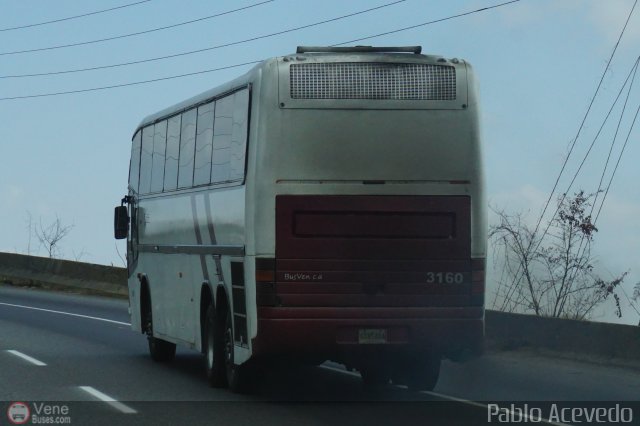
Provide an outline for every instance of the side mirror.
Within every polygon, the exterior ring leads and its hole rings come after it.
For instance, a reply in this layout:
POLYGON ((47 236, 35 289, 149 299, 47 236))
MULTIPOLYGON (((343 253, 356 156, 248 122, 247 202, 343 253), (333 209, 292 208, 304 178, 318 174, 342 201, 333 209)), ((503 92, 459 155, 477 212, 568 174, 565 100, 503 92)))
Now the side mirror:
POLYGON ((124 239, 128 236, 129 222, 129 217, 128 212, 126 206, 116 206, 114 213, 114 233, 115 239, 124 239))

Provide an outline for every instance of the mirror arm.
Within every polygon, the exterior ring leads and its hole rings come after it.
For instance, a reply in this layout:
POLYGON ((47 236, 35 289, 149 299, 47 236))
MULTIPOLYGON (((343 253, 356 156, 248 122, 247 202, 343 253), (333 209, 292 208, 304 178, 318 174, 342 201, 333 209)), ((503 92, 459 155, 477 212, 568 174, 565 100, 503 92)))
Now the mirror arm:
POLYGON ((126 195, 122 198, 121 202, 121 206, 124 206, 125 203, 130 204, 133 202, 133 196, 127 195, 126 195))

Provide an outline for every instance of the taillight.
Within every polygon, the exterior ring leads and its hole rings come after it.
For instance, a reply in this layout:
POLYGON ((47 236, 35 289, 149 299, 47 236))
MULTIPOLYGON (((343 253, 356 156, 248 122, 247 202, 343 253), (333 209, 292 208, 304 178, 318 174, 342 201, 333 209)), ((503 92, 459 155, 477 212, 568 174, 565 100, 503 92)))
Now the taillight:
POLYGON ((278 302, 275 285, 275 259, 271 258, 256 258, 255 261, 256 298, 257 306, 277 306, 278 302))
POLYGON ((471 305, 484 305, 485 285, 485 258, 476 258, 471 261, 472 269, 471 299, 471 305))

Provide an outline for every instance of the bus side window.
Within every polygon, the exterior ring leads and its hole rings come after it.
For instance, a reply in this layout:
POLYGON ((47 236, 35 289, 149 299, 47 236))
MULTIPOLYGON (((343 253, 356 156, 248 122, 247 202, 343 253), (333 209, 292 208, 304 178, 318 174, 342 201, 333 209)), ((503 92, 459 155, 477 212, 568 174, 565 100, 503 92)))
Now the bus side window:
POLYGON ((198 107, 197 129, 196 140, 196 148, 194 172, 194 186, 208 184, 210 183, 211 179, 212 145, 213 136, 214 116, 215 102, 212 102, 198 107))
POLYGON ((168 119, 167 134, 166 159, 165 163, 164 180, 164 191, 169 191, 177 189, 179 154, 180 142, 181 114, 168 119))
POLYGON ((150 192, 162 192, 163 188, 165 161, 167 122, 166 120, 155 124, 153 143, 152 168, 151 177, 151 185, 150 192))
POLYGON ((242 180, 245 174, 246 152, 248 133, 249 91, 245 89, 234 94, 234 105, 231 144, 229 180, 242 180))
POLYGON ((179 168, 178 173, 178 188, 187 188, 192 186, 193 182, 194 165, 195 143, 196 129, 197 109, 192 109, 183 113, 182 116, 180 143, 179 168))
POLYGON ((129 184, 133 191, 138 192, 139 180, 140 161, 141 141, 141 131, 138 131, 134 137, 132 141, 132 145, 130 165, 129 184))
POLYGON ((230 160, 233 114, 233 104, 234 96, 232 95, 219 99, 216 103, 213 142, 213 153, 211 183, 217 183, 226 182, 230 180, 230 160))
POLYGON ((151 186, 152 162, 154 131, 154 125, 146 126, 142 131, 142 146, 140 158, 140 171, 139 194, 146 194, 150 192, 151 186))

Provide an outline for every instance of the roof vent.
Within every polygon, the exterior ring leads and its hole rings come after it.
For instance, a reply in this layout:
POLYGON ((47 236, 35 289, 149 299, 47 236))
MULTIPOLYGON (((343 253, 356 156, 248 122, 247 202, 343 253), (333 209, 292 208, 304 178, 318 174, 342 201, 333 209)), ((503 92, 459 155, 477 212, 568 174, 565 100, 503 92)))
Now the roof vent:
POLYGON ((391 100, 421 100, 448 101, 456 99, 456 71, 453 66, 416 63, 400 63, 328 62, 326 63, 315 63, 293 64, 290 68, 290 95, 292 99, 368 99, 391 100))
POLYGON ((297 54, 308 53, 407 53, 420 54, 422 50, 422 46, 411 46, 389 47, 360 46, 346 47, 336 47, 330 46, 326 47, 318 46, 298 46, 296 52, 297 54))

